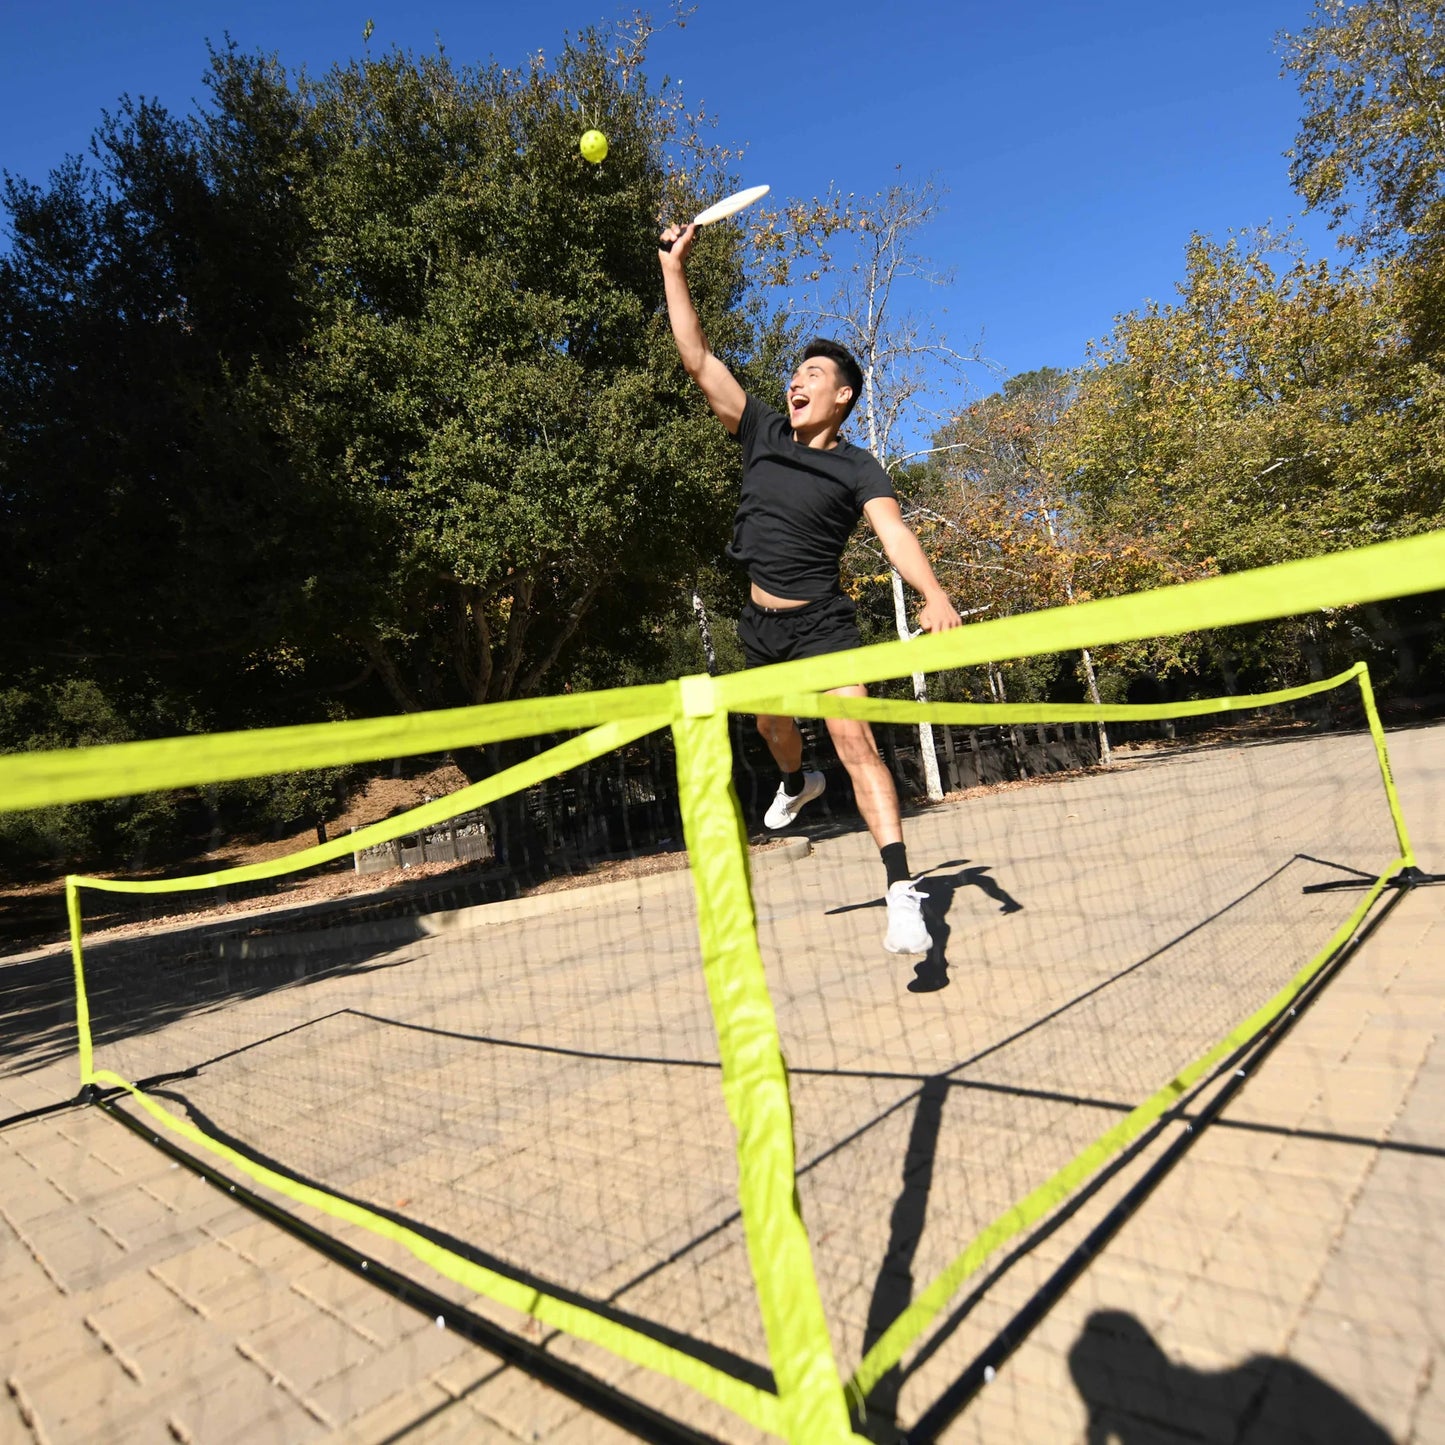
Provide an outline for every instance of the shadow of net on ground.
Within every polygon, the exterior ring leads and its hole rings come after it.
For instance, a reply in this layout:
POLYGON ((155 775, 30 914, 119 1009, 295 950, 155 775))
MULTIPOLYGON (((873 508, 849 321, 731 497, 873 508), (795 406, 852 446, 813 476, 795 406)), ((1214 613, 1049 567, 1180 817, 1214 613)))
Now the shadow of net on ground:
MULTIPOLYGON (((909 1112, 911 1121, 890 1211, 887 1247, 871 1291, 863 1342, 865 1354, 910 1305, 929 1276, 920 1277, 917 1256, 926 1231, 937 1226, 931 1217, 944 1131, 966 1127, 969 1097, 976 1091, 988 1096, 1015 1095, 1051 1102, 1061 1110, 1104 1111, 1098 1127, 1129 1112, 1140 1100, 1127 1091, 1108 1097, 1073 1092, 1063 1081, 1037 1077, 1033 1089, 1009 1081, 1004 1064, 1012 1051, 1071 1012, 1088 1006, 1156 966, 1167 966, 1175 949, 1221 922, 1276 883, 1310 865, 1353 873, 1346 865, 1295 854, 1207 916, 1180 930, 1173 938, 979 1054, 962 1059, 943 1072, 918 1078, 916 1088, 894 1107, 909 1112)), ((880 1442, 895 1441, 906 1427, 898 1412, 901 1386, 940 1350, 991 1287, 1037 1241, 1046 1237, 1107 1179, 1116 1166, 1111 1164, 1068 1200, 1007 1257, 994 1263, 976 1280, 962 1303, 930 1332, 921 1352, 906 1366, 890 1369, 870 1392, 864 1417, 857 1423, 865 1435, 880 1442)), ((986 867, 962 867, 969 860, 957 859, 937 865, 939 876, 921 878, 919 887, 930 894, 924 910, 935 945, 908 991, 931 973, 947 987, 947 911, 960 887, 978 886, 1005 913, 1021 911, 1024 906, 991 877, 986 867)), ((1187 1059, 1160 1060, 1158 1085, 1187 1059)), ((833 913, 883 907, 881 898, 842 906, 833 913)), ((1042 1183, 1043 1174, 1019 1184, 1022 1189, 1042 1183)), ((1280 1390, 1296 1388, 1281 1375, 1280 1390)), ((804 1161, 800 1175, 820 1161, 804 1161)), ((1214 1040, 1201 1037, 1200 1048, 1214 1040)))

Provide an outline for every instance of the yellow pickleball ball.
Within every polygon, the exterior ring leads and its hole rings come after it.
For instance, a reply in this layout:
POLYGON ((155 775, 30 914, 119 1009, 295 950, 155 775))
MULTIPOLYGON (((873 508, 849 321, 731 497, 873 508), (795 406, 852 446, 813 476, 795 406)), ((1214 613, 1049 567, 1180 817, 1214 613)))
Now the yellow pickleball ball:
POLYGON ((608 152, 608 141, 603 133, 595 129, 590 129, 582 135, 580 142, 580 150, 584 159, 593 164, 597 164, 604 160, 608 152))

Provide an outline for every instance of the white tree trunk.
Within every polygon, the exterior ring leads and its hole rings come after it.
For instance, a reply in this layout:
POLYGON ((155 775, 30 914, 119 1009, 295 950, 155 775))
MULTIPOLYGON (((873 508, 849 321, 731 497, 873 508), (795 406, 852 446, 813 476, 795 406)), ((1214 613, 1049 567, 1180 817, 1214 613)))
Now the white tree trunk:
POLYGON ((692 604, 700 634, 705 658, 706 671, 710 675, 715 675, 717 671, 717 660, 708 617, 703 600, 695 589, 692 594, 692 604))
MULTIPOLYGON (((919 724, 919 737, 927 796, 931 802, 941 802, 944 796, 938 766, 931 723, 924 721, 919 724)), ((896 568, 890 567, 891 582, 897 631, 900 639, 907 641, 913 637, 908 622, 902 577, 896 568)), ((922 703, 928 702, 924 673, 914 672, 912 678, 915 699, 922 703)))
MULTIPOLYGON (((1088 648, 1082 648, 1081 653, 1090 699, 1097 706, 1102 704, 1098 690, 1091 655, 1088 648)), ((1108 766, 1111 762, 1111 753, 1106 726, 1101 720, 1097 725, 1100 750, 1100 764, 1108 766)))
MULTIPOLYGON (((1081 653, 1089 695, 1095 706, 1101 705, 1091 655, 1088 648, 1082 648, 1081 653)), ((1101 721, 1097 725, 1100 748, 1100 763, 1107 766, 1112 760, 1106 727, 1101 721)), ((1046 509, 1044 515, 1051 542, 1054 546, 1058 547, 1058 539, 1051 515, 1046 509)), ((1074 592, 1070 578, 1065 574, 1064 583, 1067 602, 1072 606, 1074 602, 1074 592)))

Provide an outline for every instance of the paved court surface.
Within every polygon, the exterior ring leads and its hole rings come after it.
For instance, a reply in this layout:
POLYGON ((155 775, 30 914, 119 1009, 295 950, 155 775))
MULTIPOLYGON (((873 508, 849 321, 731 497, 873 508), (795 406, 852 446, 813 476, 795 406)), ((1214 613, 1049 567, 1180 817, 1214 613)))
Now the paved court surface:
MULTIPOLYGON (((939 945, 923 963, 879 965, 876 860, 858 834, 824 838, 809 858, 770 866, 756 877, 760 930, 794 1079, 803 1199, 838 1357, 851 1366, 887 1321, 983 1225, 1188 1057, 1272 991, 1280 954, 1343 916, 1349 896, 1300 890, 1384 859, 1380 812, 1363 804, 1357 739, 1319 739, 1331 761, 1292 744, 1175 759, 929 812, 909 825, 939 945), (1176 816, 1173 831, 1143 809, 1147 793, 1176 816), (1270 799, 1304 798, 1273 827, 1270 799)), ((97 1061, 132 1077, 206 1063, 166 1100, 311 1177, 429 1223, 652 1326, 675 1327, 744 1370, 762 1358, 731 1195, 730 1140, 696 956, 686 878, 617 889, 583 909, 409 936, 335 936, 316 976, 292 977, 283 939, 211 940, 189 958, 187 1007, 160 1009, 146 953, 96 950, 97 1061)), ((1445 888, 1406 896, 1176 1169, 942 1437, 950 1441, 1445 1440, 1445 888)), ((328 1262, 92 1109, 58 1113, 0 1130, 0 1440, 599 1440, 623 1433, 328 1262)), ((1149 1162, 1146 1154, 1010 1269, 945 1337, 885 1386, 906 1421, 936 1401, 1149 1162)), ((52 1103, 73 1090, 61 958, 0 967, 10 1043, 0 1079, 0 1116, 52 1103)), ((1423 866, 1445 867, 1445 729, 1392 734, 1394 765, 1423 866)), ((716 1409, 560 1341, 557 1351, 720 1434, 750 1438, 716 1409)))

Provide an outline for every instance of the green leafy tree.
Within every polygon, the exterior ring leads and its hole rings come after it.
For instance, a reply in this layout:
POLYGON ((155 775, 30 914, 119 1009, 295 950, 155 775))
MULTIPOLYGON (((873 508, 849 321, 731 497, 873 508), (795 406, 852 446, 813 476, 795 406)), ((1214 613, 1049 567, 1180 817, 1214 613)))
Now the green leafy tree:
MULTIPOLYGON (((1279 37, 1286 70, 1297 78, 1305 109, 1291 157, 1291 179, 1309 205, 1327 210, 1343 241, 1360 256, 1375 256, 1396 298, 1405 355, 1411 364, 1400 385, 1401 412, 1408 417, 1418 473, 1438 479, 1445 470, 1445 5, 1394 0, 1363 0, 1347 6, 1333 1, 1316 5, 1303 31, 1279 37)), ((1438 621, 1418 615, 1420 604, 1398 602, 1371 611, 1370 631, 1388 643, 1379 662, 1393 663, 1400 688, 1413 694, 1419 688, 1431 636, 1438 621)))
MULTIPOLYGON (((599 646, 628 617, 672 610, 700 561, 722 551, 734 471, 728 446, 687 385, 662 318, 654 239, 661 209, 691 205, 721 159, 690 141, 687 170, 668 161, 683 132, 677 107, 648 88, 641 64, 645 30, 616 50, 588 31, 549 65, 539 57, 522 71, 457 69, 445 57, 360 60, 302 88, 315 165, 302 190, 314 233, 318 294, 309 332, 287 372, 277 406, 299 466, 330 499, 336 541, 321 610, 368 659, 402 708, 485 701, 535 693, 564 679, 566 662, 587 649, 597 679, 599 646), (589 124, 609 134, 608 160, 595 168, 579 156, 576 137, 589 124)), ((747 286, 737 233, 715 228, 700 243, 694 285, 715 346, 747 375, 761 337, 741 306, 747 286)))
MULTIPOLYGON (((310 694, 318 706, 344 686, 345 660, 379 678, 393 706, 434 706, 526 695, 563 680, 568 659, 588 648, 594 670, 621 617, 674 611, 699 567, 721 552, 730 513, 733 458, 682 375, 666 329, 654 243, 660 215, 681 213, 727 183, 728 151, 709 145, 675 91, 652 88, 642 67, 652 27, 640 20, 603 35, 593 31, 516 71, 399 54, 360 60, 314 80, 229 48, 213 54, 206 110, 181 122, 149 102, 129 103, 97 133, 93 166, 68 161, 45 189, 6 180, 14 246, 0 266, 0 299, 9 323, 0 373, 0 471, 3 487, 11 676, 35 665, 85 671, 146 692, 169 690, 219 721, 247 720, 310 694), (607 131, 612 151, 600 167, 581 159, 576 138, 587 124, 607 131)), ((772 371, 781 331, 752 306, 740 233, 719 226, 699 244, 694 287, 714 344, 743 375, 772 371)))
MULTIPOLYGON (((0 815, 0 874, 23 875, 46 865, 98 861, 113 866, 128 863, 142 865, 176 844, 183 834, 182 810, 175 795, 151 792, 135 797, 0 815)), ((68 678, 0 688, 0 739, 12 749, 50 749, 131 741, 137 735, 134 718, 123 715, 97 685, 87 678, 68 678)))
MULTIPOLYGON (((309 77, 228 47, 212 53, 206 105, 186 120, 129 100, 98 131, 90 160, 67 160, 44 188, 5 178, 12 248, 0 265, 0 583, 9 626, 0 631, 0 682, 43 704, 56 677, 93 682, 134 735, 332 715, 339 701, 354 711, 463 704, 632 679, 669 660, 666 619, 688 616, 691 587, 724 546, 735 490, 735 457, 681 371, 666 325, 654 245, 661 215, 686 214, 729 184, 730 152, 712 143, 675 88, 652 86, 643 68, 652 25, 640 18, 512 70, 390 53, 309 77), (612 151, 600 167, 582 160, 576 140, 591 125, 608 133, 612 151)), ((694 289, 715 346, 744 378, 773 375, 784 332, 757 301, 737 228, 712 227, 697 248, 694 289)), ((0 746, 26 746, 32 729, 6 734, 0 746)))
POLYGON ((1310 206, 1327 210, 1344 243, 1361 256, 1377 256, 1396 293, 1401 329, 1416 369, 1404 389, 1422 423, 1417 427, 1422 465, 1438 472, 1445 459, 1445 4, 1373 0, 1348 5, 1328 0, 1314 8, 1304 31, 1279 37, 1286 71, 1296 76, 1305 110, 1290 158, 1292 182, 1310 206))
MULTIPOLYGON (((291 281, 290 238, 300 224, 284 190, 275 201, 269 230, 255 216, 255 163, 218 168, 225 137, 174 119, 152 103, 125 101, 97 132, 90 167, 72 157, 41 188, 6 176, 2 193, 13 244, 0 263, 0 514, 0 570, 7 624, 0 632, 0 669, 14 681, 36 672, 94 678, 124 710, 127 695, 169 698, 170 726, 181 725, 204 695, 202 711, 227 721, 244 721, 265 688, 259 675, 233 706, 214 682, 233 679, 282 632, 307 577, 305 539, 317 525, 267 419, 247 394, 246 377, 274 362, 300 334, 300 310, 291 281)), ((144 708, 152 726, 166 713, 144 708)))

